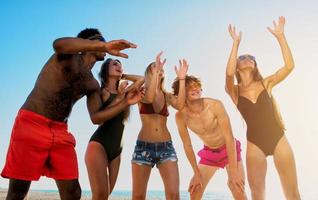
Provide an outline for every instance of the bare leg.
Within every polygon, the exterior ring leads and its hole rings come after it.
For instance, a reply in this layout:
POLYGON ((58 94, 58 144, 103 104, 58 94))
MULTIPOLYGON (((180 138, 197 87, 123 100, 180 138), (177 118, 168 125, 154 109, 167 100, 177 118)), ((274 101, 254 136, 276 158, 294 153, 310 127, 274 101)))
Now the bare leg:
POLYGON ((198 167, 200 171, 202 178, 202 185, 203 187, 197 190, 191 195, 190 196, 191 200, 198 200, 202 199, 203 194, 206 187, 210 180, 213 176, 217 170, 218 169, 220 168, 216 167, 210 166, 199 164, 198 167))
POLYGON ((147 185, 151 171, 151 167, 146 165, 141 165, 133 163, 132 164, 132 174, 133 184, 132 199, 135 200, 142 200, 146 199, 146 195, 147 185))
POLYGON ((91 188, 92 192, 92 199, 94 200, 98 200, 102 199, 103 200, 108 199, 108 198, 110 191, 109 183, 108 170, 107 171, 108 164, 107 155, 103 147, 100 143, 92 141, 88 145, 85 156, 85 161, 89 178, 91 188))
POLYGON ((81 196, 81 189, 79 184, 78 179, 73 179, 75 180, 56 180, 56 184, 57 184, 60 195, 61 200, 80 200, 81 196))
POLYGON ((119 156, 118 156, 113 160, 109 163, 109 168, 108 166, 109 172, 109 178, 110 192, 110 194, 113 190, 117 180, 119 170, 121 158, 120 154, 119 156))
MULTIPOLYGON (((232 188, 229 184, 229 187, 235 200, 247 200, 247 195, 246 197, 245 189, 244 192, 240 190, 235 189, 237 188, 232 188)), ((243 180, 245 181, 245 177, 243 164, 242 161, 239 161, 238 163, 238 167, 239 173, 243 176, 243 180)), ((228 165, 226 166, 227 172, 228 174, 229 172, 229 167, 228 165)))
POLYGON ((286 137, 284 135, 277 145, 274 154, 274 162, 277 170, 279 174, 284 193, 287 200, 300 200, 300 195, 298 189, 296 170, 296 167, 294 158, 292 150, 288 142, 286 137))
POLYGON ((167 161, 157 166, 164 183, 165 191, 165 195, 167 200, 178 200, 180 199, 179 188, 179 174, 177 162, 171 161, 167 161))
POLYGON ((247 162, 247 170, 248 180, 252 195, 252 199, 255 200, 265 200, 265 180, 267 168, 267 162, 265 154, 261 150, 261 149, 254 144, 248 141, 247 144, 247 154, 246 158, 247 162))
POLYGON ((7 195, 6 200, 23 200, 26 196, 30 187, 31 183, 31 181, 27 181, 15 179, 10 179, 9 183, 9 187, 7 195))

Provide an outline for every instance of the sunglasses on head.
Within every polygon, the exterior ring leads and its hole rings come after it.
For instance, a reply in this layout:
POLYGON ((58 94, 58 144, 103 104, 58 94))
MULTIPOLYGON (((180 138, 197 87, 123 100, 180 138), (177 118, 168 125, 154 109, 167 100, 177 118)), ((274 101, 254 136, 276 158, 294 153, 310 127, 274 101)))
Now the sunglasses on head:
POLYGON ((238 57, 238 60, 242 61, 243 60, 247 59, 247 58, 251 60, 255 61, 255 57, 251 55, 242 55, 238 57))

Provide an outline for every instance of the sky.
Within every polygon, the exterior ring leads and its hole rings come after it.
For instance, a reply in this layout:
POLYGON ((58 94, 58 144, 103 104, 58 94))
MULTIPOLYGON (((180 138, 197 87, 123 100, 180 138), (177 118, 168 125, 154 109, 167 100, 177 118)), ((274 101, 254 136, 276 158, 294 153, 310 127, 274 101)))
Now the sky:
MULTIPOLYGON (((129 59, 120 58, 126 73, 143 74, 147 65, 154 60, 156 54, 162 50, 167 61, 165 68, 166 74, 166 89, 171 91, 171 83, 175 76, 174 67, 180 58, 186 58, 190 65, 188 74, 199 76, 203 83, 203 95, 221 100, 230 116, 233 132, 236 138, 241 141, 245 161, 246 135, 246 126, 242 118, 224 90, 225 69, 232 42, 227 30, 228 23, 234 24, 243 34, 239 54, 249 53, 255 55, 262 75, 267 77, 284 65, 280 49, 275 38, 265 28, 272 25, 272 21, 280 16, 286 16, 285 33, 295 60, 295 69, 287 79, 273 89, 273 93, 278 103, 287 128, 286 135, 293 149, 296 161, 300 191, 303 199, 315 199, 318 195, 316 187, 318 179, 317 165, 318 159, 316 152, 318 137, 317 115, 318 111, 318 96, 315 82, 318 69, 316 60, 318 49, 317 1, 277 1, 271 0, 263 1, 257 0, 235 1, 226 0, 222 1, 195 0, 155 1, 144 0, 134 1, 84 1, 80 0, 58 1, 0 1, 0 58, 1 62, 0 73, 0 168, 4 165, 12 127, 17 112, 32 89, 39 72, 53 52, 52 43, 56 38, 76 36, 78 32, 87 27, 95 27, 101 30, 107 40, 118 39, 125 39, 137 44, 139 48, 125 51, 129 55, 129 59)), ((90 137, 97 127, 90 122, 84 96, 75 106, 69 120, 69 128, 77 140, 76 150, 78 155, 81 187, 85 190, 89 190, 89 184, 84 161, 85 150, 90 137)), ((130 161, 137 136, 141 126, 137 107, 134 106, 124 133, 124 149, 122 155, 122 162, 115 190, 131 190, 131 168, 130 161)), ((184 153, 181 140, 178 135, 174 119, 175 110, 169 108, 170 113, 168 125, 179 158, 181 190, 186 190, 191 177, 192 171, 184 153)), ((284 199, 278 176, 271 157, 269 157, 266 185, 268 199, 284 199)), ((206 189, 216 192, 229 192, 226 186, 226 171, 219 170, 206 189)), ((163 185, 158 172, 154 167, 147 188, 153 190, 163 190, 163 185)), ((31 189, 56 189, 54 181, 43 177, 37 182, 32 183, 31 189)), ((195 152, 202 147, 202 143, 191 133, 195 152)), ((0 188, 8 188, 8 180, 0 178, 0 188)), ((101 62, 93 67, 93 73, 97 75, 101 62)))

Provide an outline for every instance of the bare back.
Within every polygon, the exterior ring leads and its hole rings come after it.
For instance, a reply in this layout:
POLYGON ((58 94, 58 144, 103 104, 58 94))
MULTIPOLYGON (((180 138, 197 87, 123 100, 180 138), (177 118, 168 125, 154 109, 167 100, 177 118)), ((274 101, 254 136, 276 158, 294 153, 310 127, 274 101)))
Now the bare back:
POLYGON ((37 79, 34 87, 22 107, 24 109, 26 109, 42 115, 48 118, 58 121, 66 121, 70 114, 73 106, 77 100, 86 95, 99 90, 99 85, 97 81, 93 76, 89 66, 85 66, 82 54, 74 54, 70 55, 60 54, 53 54, 42 69, 37 79))
POLYGON ((203 108, 201 112, 197 113, 192 112, 187 105, 181 112, 183 114, 184 120, 188 128, 192 131, 202 140, 205 145, 211 148, 217 148, 225 144, 225 140, 220 127, 216 116, 214 112, 215 100, 211 99, 199 99, 203 101, 203 108))

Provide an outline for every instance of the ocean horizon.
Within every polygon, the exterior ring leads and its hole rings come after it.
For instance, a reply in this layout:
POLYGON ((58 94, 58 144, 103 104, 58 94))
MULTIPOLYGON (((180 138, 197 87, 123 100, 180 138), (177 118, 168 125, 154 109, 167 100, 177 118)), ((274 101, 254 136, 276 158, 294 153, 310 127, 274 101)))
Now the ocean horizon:
MULTIPOLYGON (((233 198, 230 194, 219 192, 205 192, 203 197, 202 200, 229 200, 233 198)), ((114 190, 110 196, 110 199, 114 198, 117 199, 131 199, 131 195, 132 191, 130 190, 114 190)), ((149 190, 148 192, 147 190, 147 195, 146 199, 157 200, 164 200, 165 198, 165 194, 163 190, 149 190)), ((190 199, 189 193, 188 192, 183 190, 184 191, 180 191, 180 198, 181 200, 185 200, 190 199)), ((32 190, 30 191, 38 192, 49 193, 58 195, 58 190, 32 190)), ((87 197, 91 196, 91 191, 89 190, 83 190, 82 193, 82 197, 87 197)))

